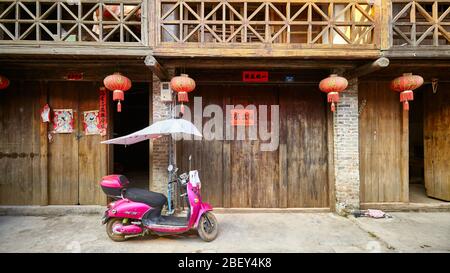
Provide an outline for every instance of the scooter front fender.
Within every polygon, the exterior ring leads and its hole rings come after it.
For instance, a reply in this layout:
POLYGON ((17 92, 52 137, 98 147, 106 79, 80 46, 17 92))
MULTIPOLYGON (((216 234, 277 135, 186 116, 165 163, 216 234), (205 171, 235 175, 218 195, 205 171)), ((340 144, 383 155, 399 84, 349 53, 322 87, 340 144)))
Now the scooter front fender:
POLYGON ((213 207, 208 203, 202 203, 196 220, 195 225, 194 227, 197 228, 199 222, 202 215, 207 212, 213 210, 213 207))

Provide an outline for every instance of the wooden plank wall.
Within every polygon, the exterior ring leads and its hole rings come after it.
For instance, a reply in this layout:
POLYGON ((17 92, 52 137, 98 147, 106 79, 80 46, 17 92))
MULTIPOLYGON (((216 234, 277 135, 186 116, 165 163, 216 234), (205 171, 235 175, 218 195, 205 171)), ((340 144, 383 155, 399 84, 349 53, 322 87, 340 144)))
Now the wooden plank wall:
POLYGON ((9 88, 0 92, 0 174, 0 205, 37 205, 60 204, 105 204, 106 198, 98 184, 99 179, 107 173, 109 161, 108 150, 106 146, 99 143, 101 139, 100 135, 86 136, 82 133, 82 125, 80 121, 82 111, 99 109, 98 90, 99 83, 90 82, 42 81, 34 81, 12 80, 9 88), (49 124, 41 122, 40 113, 41 107, 48 102, 52 108, 70 108, 75 110, 75 129, 73 134, 54 134, 52 142, 48 143, 47 134, 53 128, 47 128, 49 124), (83 136, 77 142, 77 134, 83 136))
POLYGON ((38 107, 41 95, 45 95, 45 91, 39 83, 26 81, 12 82, 8 89, 1 90, 0 95, 0 176, 0 204, 5 205, 11 205, 42 204, 46 202, 46 188, 41 186, 41 176, 45 176, 45 170, 41 170, 41 157, 45 158, 46 155, 41 153, 40 126, 39 107, 38 107))
POLYGON ((360 196, 362 203, 379 202, 408 202, 408 185, 409 181, 408 174, 408 125, 407 112, 402 111, 402 106, 399 100, 399 94, 390 90, 389 82, 360 82, 359 87, 359 105, 360 109, 359 124, 360 170, 361 187, 360 196))
MULTIPOLYGON (((177 145, 178 165, 182 171, 188 171, 188 157, 191 153, 193 157, 192 167, 200 170, 201 179, 203 183, 202 191, 203 199, 217 207, 251 207, 255 208, 318 207, 329 207, 328 158, 328 122, 326 102, 325 96, 317 90, 316 86, 303 85, 289 87, 283 86, 201 85, 196 88, 195 96, 202 96, 203 107, 212 104, 220 105, 224 110, 226 105, 246 104, 263 105, 280 104, 280 145, 277 150, 268 152, 260 151, 261 140, 219 140, 183 141, 177 145)), ((203 118, 203 127, 207 121, 211 118, 203 118)), ((193 101, 192 96, 190 104, 192 110, 193 101)))

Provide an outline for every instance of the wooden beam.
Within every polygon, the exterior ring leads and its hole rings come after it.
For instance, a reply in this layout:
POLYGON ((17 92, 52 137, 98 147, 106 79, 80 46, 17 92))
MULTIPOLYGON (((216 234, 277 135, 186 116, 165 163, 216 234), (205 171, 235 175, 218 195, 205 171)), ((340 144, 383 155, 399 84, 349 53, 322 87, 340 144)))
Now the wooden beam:
POLYGON ((429 58, 433 58, 450 59, 450 46, 442 46, 435 47, 431 46, 409 47, 402 48, 396 47, 391 48, 393 49, 387 50, 382 52, 385 57, 394 58, 401 59, 403 58, 408 59, 429 58))
POLYGON ((162 81, 165 81, 169 79, 169 75, 168 71, 151 55, 147 55, 144 61, 144 62, 147 67, 162 81))
POLYGON ((327 59, 331 58, 352 60, 359 59, 373 59, 381 56, 380 51, 374 47, 369 46, 364 48, 345 45, 342 46, 336 45, 331 49, 326 47, 313 49, 303 46, 292 46, 288 48, 281 48, 274 46, 267 48, 261 48, 251 44, 246 47, 239 45, 226 44, 222 46, 218 45, 214 47, 202 48, 196 43, 194 47, 182 44, 184 46, 173 46, 164 44, 154 48, 153 55, 157 57, 181 57, 185 56, 194 57, 206 57, 210 58, 215 57, 276 57, 282 58, 293 57, 303 57, 310 58, 327 59))
POLYGON ((363 76, 371 73, 386 67, 389 66, 389 59, 385 58, 386 57, 382 57, 370 63, 365 64, 361 66, 348 71, 344 73, 344 76, 348 78, 354 78, 363 76))
POLYGON ((329 69, 337 67, 347 69, 355 68, 356 66, 354 60, 320 60, 285 58, 263 58, 259 57, 255 58, 229 58, 225 57, 207 58, 197 57, 199 58, 160 58, 159 60, 166 68, 177 68, 208 69, 261 69, 265 70, 270 69, 298 69, 302 68, 317 69, 329 69))
POLYGON ((0 48, 1 55, 9 54, 32 55, 49 55, 54 56, 58 55, 79 56, 87 55, 94 56, 131 56, 142 57, 152 53, 152 50, 144 46, 128 46, 124 45, 120 47, 118 46, 107 45, 101 46, 90 44, 86 44, 75 46, 62 45, 55 42, 48 45, 27 45, 21 46, 11 43, 6 43, 6 41, 2 41, 0 48))
POLYGON ((40 80, 44 79, 50 81, 66 81, 68 73, 83 73, 83 79, 80 81, 101 81, 108 75, 118 71, 119 69, 125 73, 133 82, 150 82, 151 73, 142 73, 146 71, 146 67, 141 63, 140 65, 120 65, 120 69, 117 65, 108 65, 100 63, 100 65, 92 65, 76 64, 70 65, 63 62, 45 65, 37 62, 34 64, 29 63, 27 64, 13 65, 7 66, 6 63, 0 61, 0 73, 4 74, 12 80, 19 80, 25 78, 29 80, 40 80))

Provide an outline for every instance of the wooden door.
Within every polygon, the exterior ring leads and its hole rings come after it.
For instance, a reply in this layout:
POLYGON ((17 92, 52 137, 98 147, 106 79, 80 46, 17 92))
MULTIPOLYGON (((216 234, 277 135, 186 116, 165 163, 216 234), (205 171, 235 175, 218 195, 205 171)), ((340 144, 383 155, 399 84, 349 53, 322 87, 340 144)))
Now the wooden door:
POLYGON ((79 103, 78 107, 79 111, 78 120, 80 121, 78 124, 78 166, 79 170, 78 174, 79 192, 79 205, 100 204, 105 204, 106 200, 106 196, 99 185, 100 178, 106 174, 107 168, 107 146, 99 143, 107 138, 100 135, 84 135, 82 121, 84 111, 99 110, 99 100, 98 85, 95 83, 90 83, 86 85, 86 88, 79 89, 79 103))
MULTIPOLYGON (((235 139, 231 143, 230 157, 231 177, 231 207, 245 207, 266 208, 279 207, 278 184, 279 167, 278 154, 278 148, 274 151, 261 151, 261 147, 262 141, 259 134, 260 129, 256 130, 256 138, 252 141, 248 125, 245 128, 245 139, 241 140, 237 139, 238 126, 234 126, 235 130, 235 139)), ((268 105, 268 123, 270 123, 270 105, 278 104, 278 95, 273 87, 268 86, 262 87, 243 86, 241 87, 233 87, 231 95, 231 104, 246 107, 253 104, 256 108, 255 124, 260 125, 258 120, 260 115, 259 105, 268 105)))
POLYGON ((424 158, 425 184, 427 195, 431 197, 447 201, 450 201, 450 84, 442 83, 435 94, 428 88, 424 93, 424 158))
POLYGON ((286 158, 280 158, 286 162, 287 170, 287 207, 329 207, 329 200, 328 167, 327 126, 327 109, 326 100, 321 92, 317 91, 315 86, 302 85, 300 86, 284 87, 280 92, 280 107, 282 110, 281 121, 281 141, 286 144, 286 158))
POLYGON ((361 82, 359 85, 359 105, 360 109, 359 124, 359 139, 360 173, 361 186, 360 197, 362 203, 385 202, 408 202, 408 177, 404 175, 404 170, 408 168, 408 157, 401 154, 407 151, 408 143, 408 132, 402 131, 404 112, 403 114, 402 106, 398 99, 398 93, 392 92, 389 87, 389 82, 361 82))
POLYGON ((102 176, 106 174, 107 166, 107 162, 106 148, 100 144, 101 139, 101 135, 85 135, 83 129, 82 120, 84 111, 99 110, 99 100, 98 85, 91 82, 50 82, 48 95, 49 97, 49 104, 52 109, 73 109, 74 113, 74 129, 73 133, 61 134, 53 134, 53 140, 48 145, 48 164, 49 172, 48 176, 49 204, 54 205, 71 205, 104 204, 106 199, 99 185, 99 181, 102 176))
MULTIPOLYGON (((48 163, 49 173, 48 178, 49 182, 48 186, 49 194, 48 196, 50 205, 76 205, 79 201, 79 195, 78 175, 79 171, 78 160, 78 151, 77 130, 79 119, 75 118, 74 123, 74 133, 62 134, 53 134, 53 139, 48 145, 48 163)), ((89 84, 69 84, 66 82, 48 82, 49 105, 53 109, 73 109, 75 117, 78 115, 78 102, 79 88, 87 88, 89 84)), ((53 129, 49 127, 49 132, 53 129)))
POLYGON ((40 98, 45 95, 45 89, 42 84, 38 82, 22 81, 11 81, 10 86, 6 89, 0 91, 0 200, 0 204, 5 205, 38 205, 43 203, 42 197, 45 190, 41 183, 43 174, 41 170, 41 160, 46 160, 44 153, 41 153, 40 125, 39 110, 40 98))

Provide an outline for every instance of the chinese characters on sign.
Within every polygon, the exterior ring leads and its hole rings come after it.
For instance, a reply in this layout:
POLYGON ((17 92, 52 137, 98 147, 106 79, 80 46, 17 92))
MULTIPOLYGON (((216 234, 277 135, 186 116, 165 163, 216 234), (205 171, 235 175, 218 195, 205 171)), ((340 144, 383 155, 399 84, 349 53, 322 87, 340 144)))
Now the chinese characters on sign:
POLYGON ((255 124, 254 121, 254 117, 255 115, 254 110, 242 109, 233 109, 230 111, 231 115, 231 125, 234 126, 251 126, 255 124))
POLYGON ((106 108, 107 100, 107 92, 105 87, 101 87, 99 91, 99 105, 98 118, 99 132, 101 136, 105 136, 106 135, 107 123, 107 112, 106 108))
POLYGON ((269 75, 268 71, 243 71, 242 78, 243 76, 242 81, 245 82, 268 82, 269 80, 269 75))

